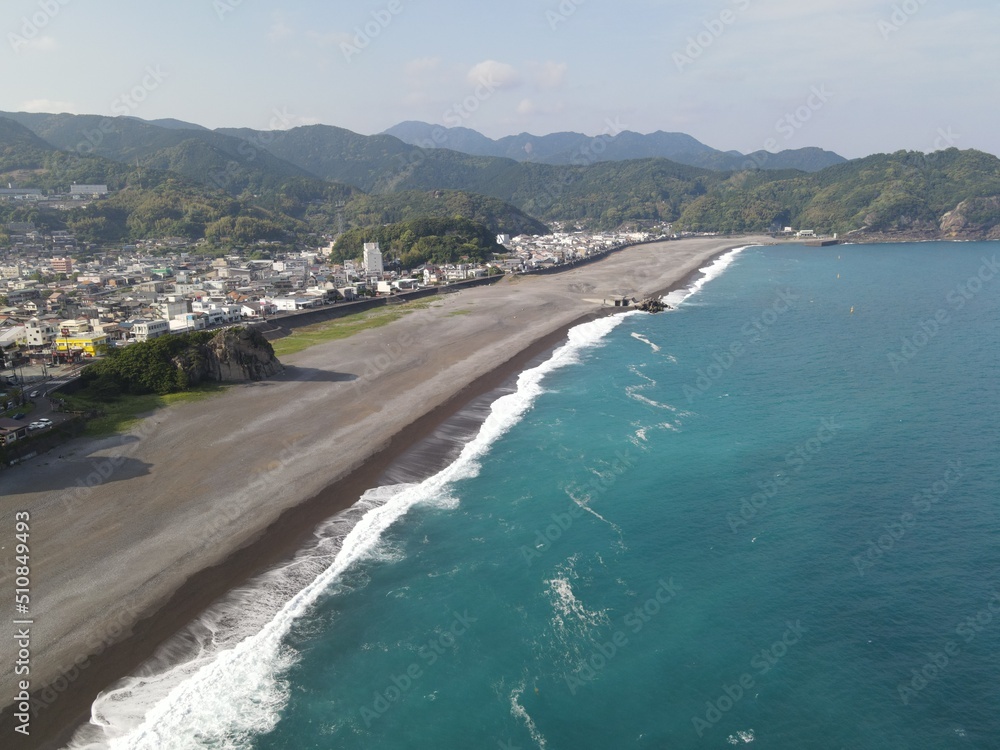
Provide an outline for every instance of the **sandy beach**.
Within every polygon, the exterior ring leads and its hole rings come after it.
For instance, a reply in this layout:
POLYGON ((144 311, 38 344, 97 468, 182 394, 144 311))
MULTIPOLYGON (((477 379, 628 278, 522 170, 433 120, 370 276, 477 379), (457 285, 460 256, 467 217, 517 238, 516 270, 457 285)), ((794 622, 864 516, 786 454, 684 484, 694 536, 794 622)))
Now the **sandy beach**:
MULTIPOLYGON (((630 248, 592 264, 554 275, 507 278, 495 285, 440 296, 396 322, 282 358, 287 372, 269 381, 235 386, 215 397, 158 411, 127 434, 100 440, 76 440, 0 475, 3 614, 8 624, 17 618, 13 605, 15 512, 30 512, 31 588, 31 689, 42 710, 32 719, 30 739, 14 733, 13 707, 4 709, 0 729, 5 747, 55 747, 68 739, 67 731, 86 717, 95 694, 148 658, 159 645, 227 591, 292 554, 318 524, 356 501, 403 450, 419 441, 469 400, 498 386, 533 358, 561 342, 570 324, 608 312, 594 301, 617 295, 642 296, 671 288, 723 250, 749 244, 771 244, 769 237, 739 238, 698 238, 630 248)), ((13 635, 0 640, 0 703, 9 704, 17 693, 17 646, 13 635)))

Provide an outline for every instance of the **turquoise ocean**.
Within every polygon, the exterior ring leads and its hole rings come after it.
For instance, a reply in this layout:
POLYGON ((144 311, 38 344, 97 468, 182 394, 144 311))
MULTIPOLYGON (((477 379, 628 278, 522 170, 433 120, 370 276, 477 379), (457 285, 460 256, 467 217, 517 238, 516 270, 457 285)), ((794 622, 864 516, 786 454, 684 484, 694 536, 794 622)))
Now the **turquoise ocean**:
POLYGON ((1000 273, 997 243, 922 243, 890 245, 744 247, 715 261, 690 288, 669 295, 677 310, 663 314, 627 313, 578 326, 562 347, 538 360, 503 392, 469 408, 486 419, 474 428, 444 427, 436 439, 453 452, 448 467, 424 481, 400 481, 368 492, 355 509, 325 525, 297 559, 234 594, 164 649, 159 659, 101 696, 73 747, 313 749, 495 748, 580 748, 927 749, 1000 747, 1000 273))

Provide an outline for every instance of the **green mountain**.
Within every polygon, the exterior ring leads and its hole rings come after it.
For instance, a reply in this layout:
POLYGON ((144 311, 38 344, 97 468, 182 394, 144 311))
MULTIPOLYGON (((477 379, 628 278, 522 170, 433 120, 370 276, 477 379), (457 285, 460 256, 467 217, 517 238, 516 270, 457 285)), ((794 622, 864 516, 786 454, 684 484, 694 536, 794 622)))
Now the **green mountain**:
POLYGON ((71 183, 107 184, 112 195, 71 211, 55 210, 44 203, 0 202, 0 224, 15 221, 31 221, 46 231, 69 230, 84 242, 115 243, 168 236, 215 240, 220 244, 250 244, 260 239, 291 239, 310 230, 305 218, 307 205, 318 198, 330 201, 350 199, 355 191, 308 177, 309 189, 304 196, 296 194, 296 177, 264 198, 248 196, 238 198, 165 169, 141 168, 101 157, 69 153, 56 148, 14 121, 0 117, 0 183, 16 182, 19 187, 38 188, 50 193, 66 193, 71 183))
POLYGON ((549 233, 546 225, 513 206, 498 199, 468 192, 435 190, 426 192, 410 191, 376 195, 361 195, 346 203, 343 209, 343 215, 347 226, 365 228, 426 218, 443 219, 466 218, 487 228, 493 235, 506 234, 513 236, 524 234, 540 235, 549 233))
POLYGON ((685 207, 678 223, 686 229, 737 232, 759 230, 787 225, 827 232, 910 233, 995 236, 1000 225, 1000 211, 995 210, 993 200, 1000 195, 1000 158, 975 150, 960 151, 955 148, 929 155, 903 151, 892 154, 879 154, 832 167, 811 175, 794 174, 771 180, 766 173, 743 173, 731 176, 685 207), (946 215, 958 210, 963 222, 956 215, 946 222, 946 215))
POLYGON ((22 124, 50 144, 62 150, 85 156, 101 156, 140 167, 172 171, 182 176, 236 195, 245 191, 258 192, 279 187, 290 178, 317 179, 309 171, 285 162, 253 143, 208 130, 187 129, 174 126, 164 127, 129 117, 110 118, 90 115, 7 113, 0 112, 0 116, 22 124))
POLYGON ((472 156, 445 149, 423 149, 410 146, 391 136, 364 136, 330 126, 308 126, 275 133, 247 130, 225 132, 262 143, 279 158, 313 172, 324 179, 349 183, 371 194, 390 195, 403 191, 460 191, 484 195, 512 204, 528 214, 547 220, 587 220, 609 229, 629 220, 676 220, 684 204, 727 176, 723 173, 686 166, 663 159, 616 162, 601 162, 588 166, 534 164, 496 157, 472 156))
POLYGON ((747 168, 772 169, 797 169, 810 172, 847 161, 835 153, 817 148, 788 150, 773 154, 761 151, 746 155, 713 149, 687 134, 658 131, 647 135, 626 130, 610 135, 589 136, 571 131, 539 136, 523 133, 494 140, 468 128, 449 128, 416 121, 407 121, 384 131, 407 143, 424 148, 444 148, 471 155, 509 158, 519 161, 565 165, 582 165, 602 161, 620 161, 651 158, 664 158, 681 164, 720 171, 736 171, 747 168))
MULTIPOLYGON (((822 165, 825 153, 814 149, 740 156, 754 168, 728 172, 686 165, 660 158, 573 164, 548 164, 409 145, 390 135, 366 136, 327 126, 300 127, 286 131, 200 130, 170 121, 168 128, 129 118, 19 114, 15 117, 24 127, 0 119, 1 178, 23 185, 63 190, 71 182, 104 182, 123 193, 88 209, 94 212, 111 211, 84 236, 136 238, 166 231, 231 244, 402 223, 425 218, 468 219, 495 233, 541 233, 545 228, 535 219, 572 221, 606 229, 637 222, 672 222, 685 231, 755 232, 792 226, 826 232, 919 233, 925 236, 994 236, 1000 223, 996 204, 1000 191, 1000 160, 986 153, 952 150, 926 155, 910 152, 875 155, 809 172, 787 168, 791 164, 822 165), (76 144, 72 154, 50 145, 76 144), (148 204, 147 191, 158 191, 148 204)), ((28 209, 4 206, 4 215, 28 209)))
POLYGON ((249 129, 220 129, 218 133, 256 144, 278 158, 325 180, 343 182, 370 193, 379 184, 391 183, 393 174, 418 154, 419 150, 390 136, 364 136, 345 129, 322 125, 299 127, 282 131, 260 131, 249 129))
MULTIPOLYGON (((158 126, 126 118, 111 120, 70 115, 27 115, 23 118, 49 136, 68 143, 82 132, 101 148, 81 148, 72 153, 59 149, 20 123, 0 116, 0 180, 53 193, 65 192, 72 182, 108 184, 112 195, 85 208, 66 212, 46 210, 45 204, 0 203, 0 222, 32 221, 46 230, 69 229, 85 242, 116 243, 154 237, 173 236, 208 240, 218 246, 248 245, 258 240, 291 240, 309 234, 424 218, 465 218, 480 224, 493 233, 546 233, 545 225, 497 199, 455 191, 367 196, 346 184, 324 181, 267 153, 261 145, 269 134, 257 134, 247 141, 208 132, 188 131, 196 137, 177 139, 175 129, 162 134, 158 126), (226 163, 224 180, 205 179, 219 163, 226 163), (229 163, 234 149, 252 169, 229 163), (240 144, 223 151, 217 148, 219 138, 240 144), (84 154, 92 150, 111 154, 116 160, 84 154), (138 166, 131 158, 136 152, 144 154, 138 166)), ((411 148, 390 138, 403 149, 411 148)))
POLYGON ((425 218, 370 228, 351 230, 340 237, 334 247, 332 258, 338 261, 361 257, 364 242, 378 242, 388 263, 399 261, 401 268, 413 268, 428 262, 439 264, 454 263, 466 261, 477 262, 488 260, 497 248, 494 234, 482 224, 461 218, 442 219, 425 218))

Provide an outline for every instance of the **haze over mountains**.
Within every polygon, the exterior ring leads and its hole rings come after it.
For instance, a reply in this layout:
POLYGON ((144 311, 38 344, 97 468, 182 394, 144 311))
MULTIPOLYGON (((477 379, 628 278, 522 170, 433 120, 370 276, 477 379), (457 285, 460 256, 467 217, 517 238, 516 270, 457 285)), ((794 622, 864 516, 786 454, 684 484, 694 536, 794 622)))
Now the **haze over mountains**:
MULTIPOLYGON (((757 232, 790 226, 826 232, 918 233, 924 236, 1000 237, 1000 159, 979 151, 950 149, 929 155, 902 151, 849 161, 818 148, 754 156, 720 152, 682 134, 656 133, 646 136, 626 132, 597 138, 571 133, 513 136, 495 141, 468 129, 447 129, 407 122, 391 130, 419 143, 429 139, 434 148, 413 144, 387 133, 367 136, 324 124, 266 131, 238 128, 211 129, 172 119, 154 121, 69 114, 0 113, 0 180, 59 193, 72 181, 107 183, 117 194, 59 220, 88 240, 113 241, 171 234, 239 242, 327 233, 424 218, 469 219, 501 234, 544 233, 543 221, 569 221, 607 230, 624 225, 670 223, 682 231, 757 232), (493 153, 463 153, 459 148, 493 153)), ((3 211, 8 221, 20 220, 31 208, 7 203, 3 211)))
POLYGON ((412 145, 428 148, 444 148, 472 155, 500 157, 540 163, 584 165, 601 161, 619 161, 649 158, 665 158, 678 163, 712 170, 735 171, 746 169, 797 169, 811 173, 848 160, 830 151, 812 147, 774 152, 762 150, 745 155, 735 151, 723 152, 708 146, 687 134, 658 131, 647 135, 625 130, 619 131, 613 122, 604 133, 593 137, 571 131, 539 136, 523 133, 493 140, 474 130, 462 127, 447 128, 418 121, 406 121, 383 132, 412 145))

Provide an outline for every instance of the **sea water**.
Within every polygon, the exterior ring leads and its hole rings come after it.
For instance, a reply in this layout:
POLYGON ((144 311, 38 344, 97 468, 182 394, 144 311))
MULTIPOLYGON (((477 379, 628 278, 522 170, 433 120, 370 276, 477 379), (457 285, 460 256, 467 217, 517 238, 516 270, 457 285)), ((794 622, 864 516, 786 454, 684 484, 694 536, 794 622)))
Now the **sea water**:
POLYGON ((716 261, 693 287, 670 295, 678 309, 658 316, 630 312, 574 328, 567 343, 523 373, 448 467, 426 481, 373 489, 353 510, 319 530, 315 546, 227 601, 171 645, 161 661, 103 695, 76 747, 305 749, 310 748, 780 748, 1000 748, 1000 426, 1000 270, 996 243, 926 243, 901 245, 745 248, 716 261))

